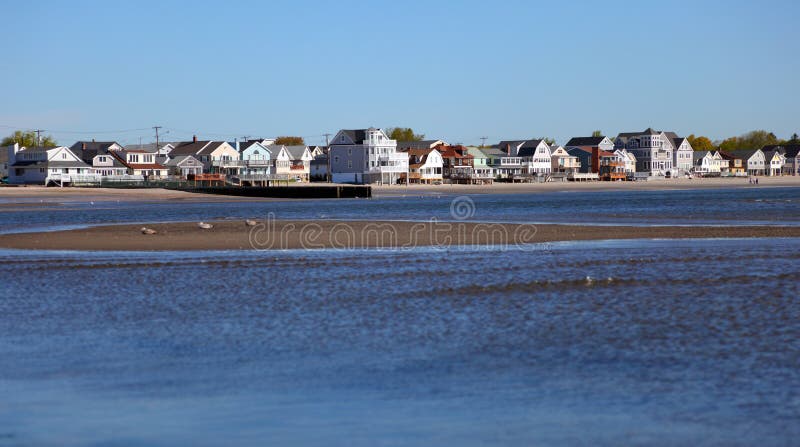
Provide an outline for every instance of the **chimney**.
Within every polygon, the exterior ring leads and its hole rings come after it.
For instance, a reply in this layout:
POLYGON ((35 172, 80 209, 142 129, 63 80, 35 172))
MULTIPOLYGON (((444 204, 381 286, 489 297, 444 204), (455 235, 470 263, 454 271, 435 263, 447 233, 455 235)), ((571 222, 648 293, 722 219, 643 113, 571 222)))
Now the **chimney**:
POLYGON ((193 143, 196 143, 197 141, 197 136, 195 135, 193 135, 193 143))
POLYGON ((86 142, 82 142, 82 149, 85 150, 86 150, 86 142))
POLYGON ((599 148, 597 147, 593 147, 592 149, 591 162, 591 172, 594 173, 599 173, 599 148))
POLYGON ((237 138, 236 140, 235 138, 235 148, 238 153, 240 150, 240 143, 237 138))
POLYGON ((95 141, 94 137, 92 140, 93 144, 95 141))
POLYGON ((507 155, 509 156, 513 155, 511 153, 511 148, 510 144, 507 144, 507 155))

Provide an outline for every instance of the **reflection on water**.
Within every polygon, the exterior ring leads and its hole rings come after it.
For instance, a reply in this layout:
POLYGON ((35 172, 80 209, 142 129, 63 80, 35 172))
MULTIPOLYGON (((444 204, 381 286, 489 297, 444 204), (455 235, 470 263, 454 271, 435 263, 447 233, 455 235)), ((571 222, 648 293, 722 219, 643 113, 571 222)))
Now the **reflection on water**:
POLYGON ((170 253, 0 252, 0 445, 232 445, 305 445, 668 444, 788 444, 800 434, 800 301, 800 239, 634 241, 546 244, 535 250, 492 251, 471 249, 170 253))

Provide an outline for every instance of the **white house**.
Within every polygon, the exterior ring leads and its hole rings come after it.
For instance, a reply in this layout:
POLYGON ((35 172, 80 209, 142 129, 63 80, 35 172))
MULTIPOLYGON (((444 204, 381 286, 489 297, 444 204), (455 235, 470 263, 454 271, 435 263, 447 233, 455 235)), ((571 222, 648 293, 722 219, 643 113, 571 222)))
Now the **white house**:
MULTIPOLYGON (((543 139, 538 139, 534 140, 527 140, 516 146, 516 156, 522 158, 525 169, 525 173, 529 174, 542 175, 550 174, 552 171, 552 155, 550 147, 543 139)), ((502 142, 499 147, 501 150, 509 145, 502 142)))
POLYGON ((786 157, 784 153, 780 150, 773 150, 764 152, 765 158, 765 170, 766 170, 765 174, 771 176, 781 176, 783 173, 783 168, 786 161, 786 157))
POLYGON ((84 162, 92 167, 91 173, 99 175, 105 179, 116 177, 123 177, 127 175, 129 169, 118 158, 113 156, 112 152, 124 151, 124 147, 115 142, 95 142, 79 141, 71 146, 70 150, 84 162))
POLYGON ((61 185, 83 183, 99 183, 99 176, 91 173, 92 168, 66 146, 50 147, 34 147, 26 148, 15 144, 7 148, 8 156, 9 184, 56 184, 61 185))
POLYGON ((409 168, 408 153, 397 152, 397 142, 389 138, 383 130, 374 128, 366 129, 340 130, 330 143, 329 152, 332 181, 338 183, 370 183, 395 184, 402 178, 408 176, 409 168))
POLYGON ((275 175, 287 178, 299 179, 299 181, 306 182, 310 181, 310 166, 313 158, 308 147, 303 145, 294 146, 272 145, 267 147, 274 156, 273 166, 275 175))
POLYGON ((118 150, 107 153, 114 157, 126 167, 128 175, 141 176, 145 178, 166 178, 169 174, 169 169, 156 161, 156 154, 154 153, 142 150, 118 150))
POLYGON ((699 151, 695 151, 693 155, 693 172, 698 175, 704 176, 720 174, 720 164, 719 160, 715 159, 714 154, 710 151, 703 152, 699 151))
POLYGON ((631 176, 636 173, 636 168, 637 160, 634 154, 630 152, 625 149, 617 149, 613 151, 618 161, 622 162, 624 171, 627 175, 631 176))
POLYGON ((444 161, 440 153, 435 149, 409 149, 405 151, 408 155, 409 165, 408 181, 411 183, 432 183, 443 180, 443 167, 444 161))

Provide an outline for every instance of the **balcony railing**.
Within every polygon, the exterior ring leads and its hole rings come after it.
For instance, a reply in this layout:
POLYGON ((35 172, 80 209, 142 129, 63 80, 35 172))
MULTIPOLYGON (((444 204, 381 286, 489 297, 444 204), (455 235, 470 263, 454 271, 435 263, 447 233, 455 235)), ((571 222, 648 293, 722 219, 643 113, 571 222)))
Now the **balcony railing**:
POLYGON ((239 160, 212 160, 211 166, 216 167, 226 168, 239 167, 246 167, 247 165, 245 161, 239 160))

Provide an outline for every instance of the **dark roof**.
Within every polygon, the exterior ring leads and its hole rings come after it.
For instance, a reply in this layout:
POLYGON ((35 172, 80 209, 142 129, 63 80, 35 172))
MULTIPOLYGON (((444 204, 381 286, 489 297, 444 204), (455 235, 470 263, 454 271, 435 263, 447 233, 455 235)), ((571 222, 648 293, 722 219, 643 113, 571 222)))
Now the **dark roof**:
MULTIPOLYGON (((735 150, 725 151, 729 154, 732 155, 736 158, 742 159, 743 160, 747 160, 755 154, 760 149, 741 149, 739 150, 735 150)), ((721 155, 723 153, 720 151, 721 155)))
POLYGON ((768 145, 763 147, 762 150, 766 152, 767 151, 780 150, 785 156, 789 158, 793 158, 797 157, 800 152, 800 144, 785 144, 783 145, 768 145))
POLYGON ((239 151, 241 152, 247 149, 256 144, 261 145, 260 140, 259 141, 253 140, 249 140, 251 141, 239 142, 239 151))
MULTIPOLYGON (((592 156, 592 149, 588 149, 581 147, 574 147, 567 149, 568 154, 575 156, 592 156)), ((615 152, 611 152, 598 149, 598 156, 613 156, 615 152)))
POLYGON ((501 150, 505 150, 509 145, 517 151, 516 155, 521 156, 527 156, 518 154, 524 149, 530 149, 535 148, 541 143, 542 139, 531 139, 529 140, 506 140, 500 141, 496 147, 501 150))
POLYGON ((574 137, 568 141, 566 145, 567 147, 572 146, 597 146, 607 137, 603 136, 596 137, 592 136, 590 137, 574 137))
MULTIPOLYGON (((75 155, 88 164, 93 164, 93 159, 98 155, 111 155, 111 151, 107 149, 103 149, 99 147, 87 148, 86 150, 80 149, 80 145, 79 147, 71 150, 75 155)), ((125 166, 115 157, 112 157, 112 165, 115 167, 121 167, 125 166)))
POLYGON ((84 150, 97 151, 108 151, 109 147, 115 144, 121 147, 123 147, 122 145, 114 141, 99 142, 91 141, 78 141, 71 146, 70 147, 71 150, 84 150))
POLYGON ((359 144, 364 141, 366 137, 366 133, 368 129, 355 129, 349 130, 345 129, 340 131, 349 137, 352 140, 354 144, 359 144))
POLYGON ((200 166, 201 162, 191 155, 179 155, 162 164, 165 166, 178 166, 188 160, 193 160, 199 164, 200 166))
POLYGON ((423 140, 419 141, 397 141, 397 149, 430 149, 433 144, 438 142, 442 140, 423 140))
POLYGON ((196 141, 180 142, 170 153, 170 157, 181 155, 196 155, 206 146, 213 142, 209 140, 200 140, 196 141))

